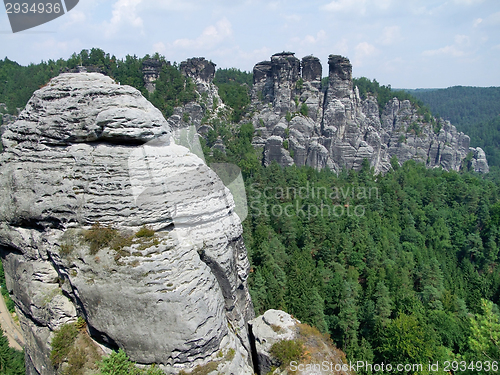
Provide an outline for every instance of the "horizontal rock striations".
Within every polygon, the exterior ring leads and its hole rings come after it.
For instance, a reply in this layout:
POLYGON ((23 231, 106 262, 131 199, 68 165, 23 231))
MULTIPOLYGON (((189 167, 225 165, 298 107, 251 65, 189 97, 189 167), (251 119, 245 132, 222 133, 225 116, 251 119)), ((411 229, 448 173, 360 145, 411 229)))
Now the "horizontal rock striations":
POLYGON ((329 69, 328 86, 322 89, 320 60, 312 56, 307 56, 300 60, 288 51, 271 56, 271 60, 258 63, 254 68, 254 85, 252 93, 252 120, 255 129, 254 146, 264 149, 264 163, 268 164, 274 161, 283 166, 293 165, 308 165, 319 169, 327 167, 336 171, 346 168, 359 169, 366 158, 377 173, 391 169, 390 159, 396 155, 400 164, 410 159, 425 163, 430 168, 441 167, 447 170, 460 170, 464 165, 464 158, 470 169, 479 172, 488 172, 489 168, 483 150, 469 147, 470 139, 448 122, 435 119, 435 126, 425 119, 409 101, 400 101, 395 98, 387 104, 380 114, 376 98, 368 95, 366 99, 361 99, 357 88, 353 85, 351 64, 347 58, 331 54, 328 59, 329 69))
POLYGON ((246 322, 254 317, 246 280, 249 269, 240 220, 234 212, 233 198, 217 176, 201 159, 182 146, 174 144, 169 124, 156 109, 133 88, 116 84, 112 79, 96 73, 61 74, 34 94, 16 122, 8 125, 2 137, 4 151, 0 157, 0 250, 4 261, 8 288, 12 291, 26 342, 27 374, 54 374, 55 370, 50 361, 50 343, 56 329, 81 317, 85 319, 92 339, 106 351, 122 347, 133 361, 143 364, 158 363, 169 374, 214 360, 219 360, 218 372, 227 374, 252 374, 246 322), (217 355, 231 351, 232 361, 223 361, 217 355))

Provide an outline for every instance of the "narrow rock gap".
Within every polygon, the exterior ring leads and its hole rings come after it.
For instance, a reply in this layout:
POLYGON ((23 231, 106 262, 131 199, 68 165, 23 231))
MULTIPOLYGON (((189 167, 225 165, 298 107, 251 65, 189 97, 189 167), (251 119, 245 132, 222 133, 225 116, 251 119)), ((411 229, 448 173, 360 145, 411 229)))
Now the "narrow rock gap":
POLYGON ((251 352, 251 356, 253 367, 255 374, 260 375, 261 375, 260 372, 258 364, 258 355, 256 347, 255 338, 251 324, 247 324, 248 328, 248 333, 250 345, 251 352))

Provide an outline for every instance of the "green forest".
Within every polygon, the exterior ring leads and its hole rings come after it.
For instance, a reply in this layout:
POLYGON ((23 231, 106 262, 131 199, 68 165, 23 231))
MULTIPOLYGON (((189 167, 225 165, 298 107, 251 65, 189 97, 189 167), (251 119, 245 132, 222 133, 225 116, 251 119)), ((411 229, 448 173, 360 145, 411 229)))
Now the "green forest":
MULTIPOLYGON (((7 337, 4 334, 3 330, 0 327, 0 375, 24 375, 25 371, 24 364, 24 353, 15 349, 10 347, 7 337)), ((5 277, 3 265, 0 261, 0 279, 1 293, 6 303, 8 309, 12 314, 15 310, 14 303, 9 294, 6 287, 5 277)))
MULTIPOLYGON (((233 162, 241 168, 247 189, 249 215, 243 223, 243 233, 251 264, 249 282, 256 315, 270 308, 281 309, 329 334, 351 361, 424 364, 424 370, 410 373, 429 374, 426 364, 439 362, 440 373, 444 373, 445 361, 456 362, 460 367, 449 369, 449 373, 472 374, 497 373, 492 362, 500 360, 500 172, 496 167, 487 175, 426 169, 424 165, 410 161, 401 166, 393 159, 392 170, 384 175, 376 175, 366 161, 360 171, 345 170, 338 174, 326 169, 319 171, 306 167, 262 166, 261 157, 252 145, 253 125, 243 121, 250 102, 251 74, 234 69, 218 69, 215 79, 223 102, 234 109, 232 122, 214 124, 213 130, 202 144, 208 162, 233 162), (219 135, 226 146, 226 153, 209 150, 219 135)), ((6 112, 13 113, 24 106, 33 92, 60 72, 82 65, 93 66, 125 84, 135 86, 168 117, 174 107, 195 99, 193 84, 180 74, 177 64, 164 63, 155 94, 149 95, 145 89, 141 73, 142 59, 132 55, 120 60, 97 49, 77 53, 67 59, 23 67, 7 59, 0 61, 1 102, 7 105, 6 112)), ((472 145, 485 147, 491 165, 500 167, 500 159, 495 159, 500 122, 491 113, 483 118, 471 112, 462 116, 463 122, 451 120, 459 129, 471 135, 472 145), (476 118, 482 125, 472 126, 476 118)), ((354 81, 363 97, 370 93, 376 96, 381 109, 392 97, 411 100, 424 117, 437 113, 446 118, 445 107, 437 107, 422 96, 415 97, 405 92, 395 92, 373 80, 359 78, 354 81)))
MULTIPOLYGON (((410 161, 399 167, 397 161, 393 159, 393 170, 384 175, 375 175, 366 162, 360 171, 344 171, 338 175, 328 170, 317 171, 307 167, 282 168, 275 164, 265 168, 252 155, 251 124, 245 124, 229 142, 232 146, 225 155, 208 156, 208 162, 235 162, 244 172, 250 214, 243 223, 245 241, 252 266, 250 281, 252 298, 257 315, 271 308, 282 309, 330 334, 335 343, 346 352, 349 360, 376 363, 422 363, 452 361, 464 362, 498 360, 500 356, 500 315, 498 309, 500 298, 500 225, 500 175, 493 172, 486 176, 426 169, 423 165, 410 161)), ((471 367, 461 374, 488 373, 471 367)))

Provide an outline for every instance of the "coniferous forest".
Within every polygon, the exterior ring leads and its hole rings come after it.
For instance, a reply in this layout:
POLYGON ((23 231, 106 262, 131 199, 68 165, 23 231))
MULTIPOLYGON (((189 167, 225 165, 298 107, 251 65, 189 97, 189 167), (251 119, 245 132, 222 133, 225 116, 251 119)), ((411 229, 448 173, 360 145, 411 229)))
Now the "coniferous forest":
MULTIPOLYGON (((241 168, 245 182, 249 213, 243 224, 245 242, 251 263, 250 286, 256 315, 272 308, 281 309, 329 334, 337 346, 346 352, 348 360, 375 363, 420 363, 425 364, 422 374, 428 374, 427 364, 439 361, 441 371, 445 361, 463 363, 457 369, 450 367, 450 373, 473 374, 499 373, 490 363, 500 360, 500 171, 493 140, 499 139, 498 116, 485 118, 470 112, 467 122, 451 122, 471 136, 472 145, 485 147, 492 170, 487 175, 426 169, 424 165, 410 161, 401 166, 394 159, 392 171, 375 175, 366 162, 359 171, 345 170, 338 174, 326 169, 319 171, 306 167, 262 166, 258 153, 252 145, 253 125, 244 121, 249 102, 249 92, 252 82, 251 74, 234 69, 219 69, 214 80, 223 101, 235 110, 227 123, 218 123, 202 142, 208 163, 217 162, 235 163, 241 168), (209 149, 219 136, 227 148, 225 153, 209 149), (483 124, 474 129, 473 122, 477 118, 483 124)), ((62 60, 23 67, 7 59, 0 61, 0 102, 6 104, 5 112, 13 113, 24 106, 33 92, 61 72, 81 64, 97 67, 122 83, 136 87, 168 117, 173 108, 194 99, 194 85, 180 73, 177 64, 164 65, 155 94, 150 94, 145 90, 141 71, 142 59, 132 55, 120 60, 96 48, 62 60)), ((390 100, 391 88, 363 78, 357 80, 361 95, 378 92, 380 101, 390 100)), ((435 113, 433 104, 420 97, 421 102, 407 93, 398 93, 415 102, 424 113, 435 113)), ((2 350, 0 361, 5 364, 9 355, 2 350)))

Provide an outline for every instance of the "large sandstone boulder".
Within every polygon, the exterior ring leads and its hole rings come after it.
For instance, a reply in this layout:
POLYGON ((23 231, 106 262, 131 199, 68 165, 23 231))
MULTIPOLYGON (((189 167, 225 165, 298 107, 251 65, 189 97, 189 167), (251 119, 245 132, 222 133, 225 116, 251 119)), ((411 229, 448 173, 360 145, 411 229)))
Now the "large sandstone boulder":
POLYGON ((0 157, 0 250, 4 261, 8 288, 13 292, 26 342, 27 374, 55 374, 49 358, 54 330, 81 317, 85 319, 92 339, 106 351, 122 347, 133 361, 143 364, 158 363, 169 374, 214 360, 219 360, 218 372, 226 374, 252 374, 246 322, 254 316, 247 285, 249 264, 242 238, 241 222, 235 213, 233 198, 216 174, 197 156, 182 146, 175 144, 170 127, 159 111, 131 87, 118 85, 111 78, 95 73, 67 73, 55 78, 34 94, 16 122, 7 126, 2 138, 4 150, 0 157), (98 246, 93 246, 92 237, 109 234, 113 239, 98 246), (219 353, 229 353, 232 361, 221 361, 219 353))

